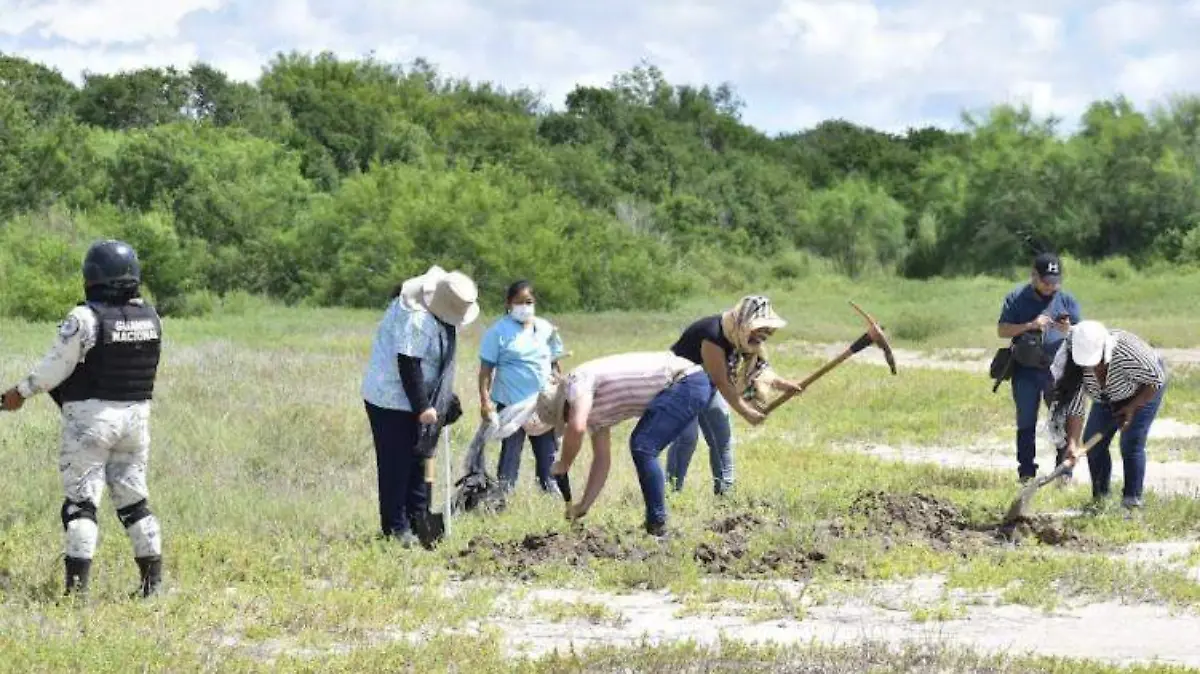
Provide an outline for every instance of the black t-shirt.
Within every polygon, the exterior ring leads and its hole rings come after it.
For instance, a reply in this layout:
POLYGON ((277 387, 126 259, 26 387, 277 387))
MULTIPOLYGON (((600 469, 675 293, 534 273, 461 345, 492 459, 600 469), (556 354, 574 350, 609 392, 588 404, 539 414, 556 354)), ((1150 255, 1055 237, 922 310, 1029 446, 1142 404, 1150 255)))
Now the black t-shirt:
POLYGON ((706 340, 711 341, 723 349, 727 361, 733 357, 735 350, 733 345, 723 334, 720 315, 713 315, 696 321, 686 328, 675 344, 670 348, 674 354, 687 359, 697 364, 704 364, 701 350, 702 342, 706 340))

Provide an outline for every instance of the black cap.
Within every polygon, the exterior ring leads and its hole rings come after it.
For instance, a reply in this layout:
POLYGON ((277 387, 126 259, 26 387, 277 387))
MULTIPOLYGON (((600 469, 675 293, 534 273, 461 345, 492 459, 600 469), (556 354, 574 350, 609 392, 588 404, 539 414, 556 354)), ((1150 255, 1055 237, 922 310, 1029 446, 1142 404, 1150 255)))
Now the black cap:
POLYGON ((1034 263, 1035 271, 1043 282, 1055 284, 1061 282, 1062 269, 1062 265, 1058 256, 1052 253, 1042 253, 1037 256, 1034 263))

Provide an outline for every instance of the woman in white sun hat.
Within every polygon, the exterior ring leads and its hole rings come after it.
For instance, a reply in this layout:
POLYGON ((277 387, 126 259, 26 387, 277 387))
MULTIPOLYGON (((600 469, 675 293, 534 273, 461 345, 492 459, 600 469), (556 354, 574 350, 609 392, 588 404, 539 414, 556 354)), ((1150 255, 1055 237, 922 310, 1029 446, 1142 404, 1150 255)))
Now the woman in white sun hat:
POLYGON ((1087 454, 1094 499, 1098 501, 1108 497, 1112 465, 1109 446, 1117 430, 1121 432, 1120 446, 1124 469, 1123 506, 1131 509, 1141 506, 1146 462, 1145 447, 1150 428, 1159 410, 1166 390, 1168 374, 1161 357, 1150 345, 1132 333, 1117 329, 1109 329, 1100 322, 1088 320, 1075 325, 1058 351, 1051 370, 1055 381, 1055 415, 1065 422, 1068 460, 1073 463, 1082 444, 1081 439, 1103 432, 1104 436, 1087 454), (1089 414, 1086 409, 1085 396, 1093 401, 1089 414), (1088 417, 1086 427, 1082 421, 1086 412, 1088 417))
POLYGON ((414 520, 429 508, 430 493, 424 480, 423 461, 433 455, 442 426, 453 423, 462 412, 454 392, 455 355, 458 329, 471 324, 479 315, 476 284, 460 271, 448 272, 435 265, 422 275, 408 280, 392 292, 391 301, 378 326, 361 390, 375 443, 381 534, 410 546, 416 539, 412 529, 414 520))

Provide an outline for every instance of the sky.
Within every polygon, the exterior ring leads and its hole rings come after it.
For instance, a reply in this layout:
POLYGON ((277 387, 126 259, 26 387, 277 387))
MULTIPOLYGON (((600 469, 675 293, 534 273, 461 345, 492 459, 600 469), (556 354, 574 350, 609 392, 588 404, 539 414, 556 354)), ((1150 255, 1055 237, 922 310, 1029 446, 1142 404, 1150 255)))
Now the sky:
POLYGON ((1143 110, 1176 93, 1200 93, 1200 0, 480 0, 0 0, 0 49, 56 68, 77 83, 84 73, 207 62, 236 79, 254 81, 277 51, 330 51, 346 59, 367 56, 405 64, 419 57, 432 62, 442 74, 540 91, 549 105, 561 109, 566 94, 577 84, 599 85, 645 61, 659 67, 671 84, 731 84, 745 104, 742 120, 768 133, 798 131, 835 117, 895 132, 926 125, 958 127, 962 111, 979 112, 996 103, 1029 104, 1038 116, 1060 116, 1069 129, 1090 102, 1123 94, 1143 110))

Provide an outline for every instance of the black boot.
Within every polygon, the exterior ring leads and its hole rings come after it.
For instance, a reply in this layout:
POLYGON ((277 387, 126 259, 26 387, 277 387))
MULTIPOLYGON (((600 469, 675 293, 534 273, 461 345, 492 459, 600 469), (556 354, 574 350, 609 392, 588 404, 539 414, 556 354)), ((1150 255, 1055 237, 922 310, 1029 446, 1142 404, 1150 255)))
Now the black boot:
POLYGON ((65 588, 64 595, 75 594, 86 597, 88 589, 91 559, 70 557, 68 555, 65 559, 65 588))
POLYGON ((162 565, 161 556, 157 555, 155 556, 143 557, 135 558, 141 576, 140 583, 140 595, 143 597, 149 597, 158 594, 161 587, 162 579, 162 565))

